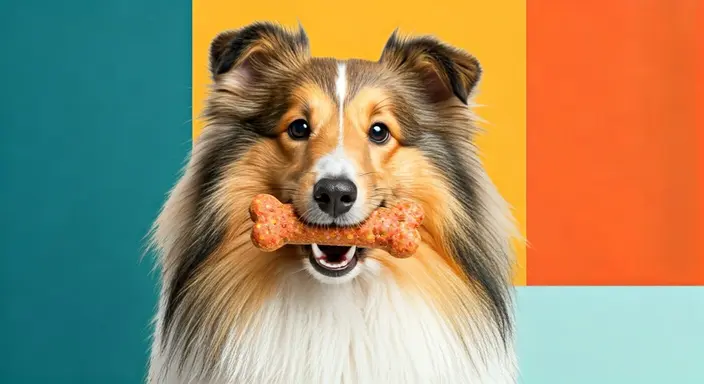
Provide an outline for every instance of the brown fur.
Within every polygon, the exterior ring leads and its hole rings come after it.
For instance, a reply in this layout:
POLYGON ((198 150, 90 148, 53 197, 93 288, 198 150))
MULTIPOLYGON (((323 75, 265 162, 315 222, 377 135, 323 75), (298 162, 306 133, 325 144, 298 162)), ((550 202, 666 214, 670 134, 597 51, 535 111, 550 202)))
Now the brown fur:
MULTIPOLYGON (((270 25, 223 33, 214 40, 210 53, 214 82, 204 117, 208 122, 180 190, 178 186, 160 220, 163 239, 178 238, 165 245, 165 288, 169 295, 164 340, 177 340, 187 357, 194 350, 203 350, 215 362, 236 321, 239 328, 246 328, 259 307, 273 294, 281 274, 299 272, 301 255, 297 247, 287 247, 274 253, 264 253, 254 248, 248 239, 251 224, 246 210, 255 194, 271 193, 281 200, 294 202, 303 218, 314 181, 313 164, 337 145, 339 104, 335 94, 336 60, 310 58, 304 32, 292 33, 270 25), (306 118, 313 130, 308 141, 294 141, 285 133, 289 123, 306 118), (188 249, 198 250, 193 256, 183 252, 188 249), (202 245, 205 237, 215 239, 202 245)), ((426 217, 421 230, 423 243, 413 258, 398 261, 382 251, 370 251, 367 257, 377 259, 405 290, 425 295, 441 309, 459 331, 466 328, 458 319, 470 312, 496 323, 497 333, 510 332, 510 316, 504 312, 510 303, 510 255, 505 208, 481 167, 471 140, 473 132, 472 116, 466 104, 482 72, 475 58, 430 39, 402 40, 393 35, 378 62, 347 61, 348 90, 344 111, 344 150, 357 168, 359 196, 368 214, 384 201, 390 204, 400 198, 411 198, 422 204, 426 217), (393 137, 383 146, 370 143, 366 134, 375 121, 387 124, 393 137), (443 157, 452 149, 457 157, 443 157)))

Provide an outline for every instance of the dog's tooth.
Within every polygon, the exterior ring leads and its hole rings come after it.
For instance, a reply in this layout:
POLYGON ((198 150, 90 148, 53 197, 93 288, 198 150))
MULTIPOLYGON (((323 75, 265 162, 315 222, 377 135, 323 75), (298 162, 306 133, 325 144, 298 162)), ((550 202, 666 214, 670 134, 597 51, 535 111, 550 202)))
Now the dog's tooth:
POLYGON ((356 251, 356 246, 351 246, 348 250, 344 255, 344 262, 347 263, 351 260, 354 255, 356 251))
POLYGON ((325 257, 325 255, 322 251, 317 244, 313 243, 311 246, 313 254, 316 259, 321 259, 325 257))

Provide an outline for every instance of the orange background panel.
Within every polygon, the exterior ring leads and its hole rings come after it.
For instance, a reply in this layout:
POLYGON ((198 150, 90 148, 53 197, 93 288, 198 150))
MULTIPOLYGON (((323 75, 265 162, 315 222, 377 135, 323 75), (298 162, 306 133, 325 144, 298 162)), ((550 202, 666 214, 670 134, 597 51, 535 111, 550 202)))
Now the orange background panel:
POLYGON ((697 59, 697 71, 696 82, 697 90, 696 99, 698 102, 696 128, 698 134, 698 152, 699 156, 698 165, 698 173, 697 178, 700 191, 698 216, 699 220, 699 232, 700 246, 699 252, 704 255, 704 159, 704 107, 701 106, 704 102, 704 26, 704 2, 699 2, 696 17, 699 24, 696 46, 700 48, 695 50, 697 59))
MULTIPOLYGON (((202 110, 206 87, 210 82, 208 74, 208 47, 213 37, 223 30, 241 27, 255 21, 275 21, 294 28, 299 20, 309 36, 312 54, 316 56, 378 60, 385 42, 397 26, 402 34, 432 34, 446 42, 466 50, 476 56, 483 65, 484 71, 476 102, 482 105, 474 111, 485 121, 481 126, 485 132, 477 139, 487 171, 504 197, 511 205, 522 235, 526 236, 526 75, 525 71, 526 49, 526 6, 524 0, 445 0, 438 5, 418 6, 401 0, 391 1, 363 0, 345 3, 333 3, 322 0, 275 0, 255 2, 246 2, 226 0, 193 0, 193 135, 196 139, 204 125, 198 118, 202 110)), ((525 285, 525 245, 516 241, 517 263, 514 282, 518 285, 525 285)))
POLYGON ((696 36, 704 27, 704 20, 697 16, 701 1, 556 1, 530 0, 527 9, 527 194, 529 218, 528 285, 704 285, 704 236, 701 216, 704 197, 701 162, 704 149, 702 120, 696 117, 703 101, 695 98, 697 78, 701 82, 703 68, 696 58, 704 48, 696 36))

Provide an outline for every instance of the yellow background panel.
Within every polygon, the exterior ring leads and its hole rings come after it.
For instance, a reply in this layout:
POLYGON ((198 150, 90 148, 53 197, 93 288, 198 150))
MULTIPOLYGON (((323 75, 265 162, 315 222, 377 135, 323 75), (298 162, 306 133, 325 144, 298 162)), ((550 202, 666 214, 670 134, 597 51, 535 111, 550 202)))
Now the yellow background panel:
MULTIPOLYGON (((202 122, 196 119, 201 112, 209 80, 208 65, 208 49, 211 39, 223 30, 238 28, 255 21, 270 20, 295 28, 300 21, 310 38, 312 55, 345 58, 378 59, 384 44, 394 29, 399 27, 402 34, 431 34, 448 43, 464 49, 477 57, 483 65, 484 74, 476 101, 481 106, 475 110, 485 122, 481 124, 485 132, 478 140, 487 169, 502 194, 512 206, 514 215, 525 238, 526 232, 526 1, 446 0, 439 2, 414 2, 365 0, 353 2, 333 2, 318 0, 297 1, 289 0, 246 2, 227 0, 193 0, 193 134, 195 139, 202 128, 202 122)), ((526 272, 525 245, 516 241, 518 260, 514 281, 516 285, 525 285, 526 272)))

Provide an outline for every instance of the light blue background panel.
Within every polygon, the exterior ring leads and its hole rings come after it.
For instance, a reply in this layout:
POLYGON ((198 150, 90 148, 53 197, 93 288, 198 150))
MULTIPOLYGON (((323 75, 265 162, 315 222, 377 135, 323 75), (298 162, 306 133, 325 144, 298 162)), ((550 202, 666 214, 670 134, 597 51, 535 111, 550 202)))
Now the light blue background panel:
POLYGON ((518 345, 523 384, 704 384, 704 287, 523 287, 518 290, 518 345))

